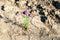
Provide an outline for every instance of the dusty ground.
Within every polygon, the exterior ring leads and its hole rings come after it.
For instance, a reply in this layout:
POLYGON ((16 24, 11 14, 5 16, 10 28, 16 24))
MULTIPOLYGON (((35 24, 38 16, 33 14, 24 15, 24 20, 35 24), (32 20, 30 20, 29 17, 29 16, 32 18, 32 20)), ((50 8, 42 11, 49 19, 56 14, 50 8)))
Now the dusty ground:
POLYGON ((60 4, 60 0, 0 0, 0 40, 60 40, 60 6, 58 7, 54 7, 57 5, 53 5, 55 4, 51 1, 58 1, 60 4), (23 23, 23 16, 27 16, 29 19, 29 25, 26 30, 22 25, 23 23), (23 14, 24 9, 25 10, 27 10, 26 14, 23 14))

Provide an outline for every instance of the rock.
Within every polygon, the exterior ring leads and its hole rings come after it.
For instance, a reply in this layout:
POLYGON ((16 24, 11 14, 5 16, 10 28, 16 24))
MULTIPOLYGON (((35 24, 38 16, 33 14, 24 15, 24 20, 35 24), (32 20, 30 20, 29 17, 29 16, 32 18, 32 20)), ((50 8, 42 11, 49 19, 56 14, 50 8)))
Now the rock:
POLYGON ((60 3, 57 1, 52 1, 52 4, 55 8, 60 9, 60 3))

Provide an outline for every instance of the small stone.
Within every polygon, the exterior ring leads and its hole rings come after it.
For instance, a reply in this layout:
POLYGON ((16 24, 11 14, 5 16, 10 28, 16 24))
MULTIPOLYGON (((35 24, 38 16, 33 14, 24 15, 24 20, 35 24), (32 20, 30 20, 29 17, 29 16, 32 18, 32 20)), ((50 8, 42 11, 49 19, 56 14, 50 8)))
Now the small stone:
POLYGON ((46 5, 49 6, 51 4, 48 2, 46 2, 46 5))
POLYGON ((55 12, 54 10, 51 10, 50 13, 53 17, 55 12))
POLYGON ((34 12, 32 11, 34 10, 30 10, 30 13, 34 12))
POLYGON ((12 24, 17 25, 17 23, 15 22, 12 24))
POLYGON ((52 1, 52 4, 55 8, 60 9, 60 3, 57 1, 52 1))
POLYGON ((26 1, 26 6, 28 6, 28 1, 26 1))
POLYGON ((30 6, 27 7, 30 9, 32 9, 32 7, 30 6))
POLYGON ((36 7, 36 8, 41 9, 43 9, 41 5, 39 3, 36 7))
POLYGON ((19 3, 17 3, 16 4, 19 8, 19 3))
POLYGON ((45 16, 41 16, 41 20, 44 24, 47 19, 47 17, 45 16))
POLYGON ((45 15, 42 9, 41 11, 40 9, 39 14, 41 15, 45 15))
POLYGON ((1 8, 1 10, 6 11, 4 9, 4 5, 2 5, 1 8))
POLYGON ((20 12, 16 12, 16 14, 14 15, 16 15, 20 12))
POLYGON ((0 14, 0 18, 4 18, 1 16, 0 14))
POLYGON ((60 20, 60 18, 57 14, 55 15, 56 19, 60 20))
POLYGON ((20 0, 15 0, 15 4, 18 6, 19 6, 19 2, 18 1, 20 0))
POLYGON ((15 0, 15 2, 16 2, 20 0, 15 0))

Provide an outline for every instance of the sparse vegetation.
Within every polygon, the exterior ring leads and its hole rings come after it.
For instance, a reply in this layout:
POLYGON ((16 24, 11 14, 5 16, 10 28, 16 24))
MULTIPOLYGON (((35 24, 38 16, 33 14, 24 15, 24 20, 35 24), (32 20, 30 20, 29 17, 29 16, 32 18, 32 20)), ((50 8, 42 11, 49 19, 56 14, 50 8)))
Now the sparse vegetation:
POLYGON ((23 16, 23 23, 24 21, 23 26, 26 30, 27 29, 29 25, 29 18, 27 16, 23 16))

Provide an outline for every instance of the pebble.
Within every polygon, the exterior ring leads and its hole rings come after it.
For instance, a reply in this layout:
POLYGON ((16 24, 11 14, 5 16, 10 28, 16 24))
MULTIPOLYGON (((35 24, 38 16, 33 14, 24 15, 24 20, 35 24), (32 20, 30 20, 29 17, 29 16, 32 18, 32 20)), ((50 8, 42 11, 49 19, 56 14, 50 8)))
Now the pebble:
POLYGON ((2 5, 1 8, 1 10, 6 11, 4 9, 4 5, 2 5))
POLYGON ((15 2, 16 2, 20 0, 15 0, 15 2))
POLYGON ((55 15, 56 19, 60 20, 60 18, 57 14, 55 15))
POLYGON ((4 18, 1 16, 0 14, 0 18, 4 18))
POLYGON ((30 10, 30 13, 34 12, 32 11, 34 10, 30 10))
POLYGON ((43 9, 41 5, 39 4, 35 7, 38 9, 43 9))
POLYGON ((39 14, 41 15, 45 15, 42 9, 41 11, 40 9, 39 14))
POLYGON ((26 6, 28 6, 28 1, 26 1, 26 6))
POLYGON ((53 17, 55 13, 55 11, 53 10, 51 10, 50 13, 53 17))
POLYGON ((20 12, 16 12, 16 14, 14 15, 16 15, 20 12))
POLYGON ((46 2, 46 5, 49 6, 51 4, 48 2, 46 2))
POLYGON ((60 9, 60 3, 57 1, 52 1, 52 5, 57 9, 60 9))
POLYGON ((16 5, 19 6, 19 5, 18 1, 20 0, 15 0, 16 5))
POLYGON ((32 9, 32 7, 30 6, 28 6, 28 9, 32 9))
POLYGON ((41 16, 41 20, 44 24, 47 19, 47 17, 45 16, 41 16))

